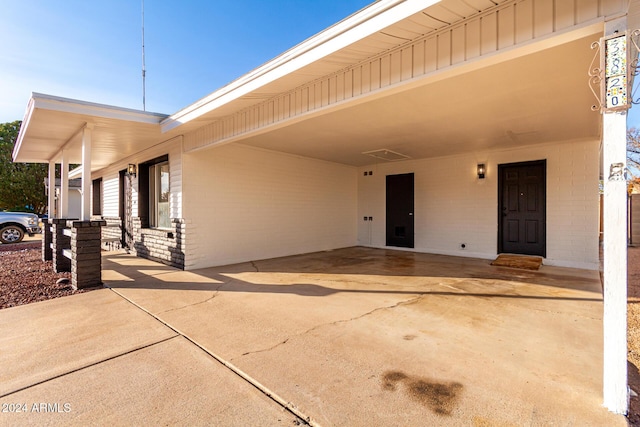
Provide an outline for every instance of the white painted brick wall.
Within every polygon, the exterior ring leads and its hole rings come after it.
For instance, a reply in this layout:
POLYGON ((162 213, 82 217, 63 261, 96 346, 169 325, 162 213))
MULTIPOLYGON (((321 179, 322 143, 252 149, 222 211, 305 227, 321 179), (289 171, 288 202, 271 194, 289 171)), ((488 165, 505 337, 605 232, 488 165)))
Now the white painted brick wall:
POLYGON ((356 244, 357 181, 356 168, 239 145, 229 145, 184 155, 184 180, 189 184, 184 187, 184 214, 194 225, 187 227, 186 269, 191 269, 352 246, 356 244))
POLYGON ((489 258, 495 257, 497 253, 498 182, 497 177, 498 164, 511 163, 547 159, 547 255, 545 264, 593 269, 598 269, 598 234, 599 212, 598 180, 599 172, 599 142, 593 141, 541 145, 440 158, 380 164, 359 168, 358 179, 358 244, 385 248, 385 177, 390 174, 415 173, 415 250, 432 253, 489 258), (486 163, 487 175, 486 180, 477 180, 476 163, 486 163), (374 222, 363 221, 364 216, 374 216, 374 222), (364 171, 373 171, 373 176, 364 176, 364 171), (462 243, 466 243, 466 249, 459 248, 462 243))
MULTIPOLYGON (((598 265, 598 141, 541 145, 432 159, 377 164, 358 169, 239 145, 230 145, 183 155, 179 144, 164 144, 126 161, 142 162, 168 152, 171 160, 172 217, 184 217, 188 224, 184 239, 187 243, 185 267, 189 269, 357 245, 385 247, 385 178, 386 174, 415 173, 415 242, 417 251, 475 257, 493 258, 497 251, 497 164, 547 159, 547 264, 596 269, 598 265), (476 177, 476 165, 479 161, 487 164, 487 178, 480 182, 476 177), (184 207, 182 179, 190 184, 184 188, 184 207), (373 176, 364 176, 363 171, 373 171, 373 176), (375 218, 372 222, 362 220, 364 216, 375 218), (466 244, 466 250, 459 249, 461 242, 466 244)), ((118 171, 127 166, 124 162, 102 171, 104 190, 104 216, 118 216, 118 171)), ((137 191, 134 191, 134 207, 137 207, 137 191)))

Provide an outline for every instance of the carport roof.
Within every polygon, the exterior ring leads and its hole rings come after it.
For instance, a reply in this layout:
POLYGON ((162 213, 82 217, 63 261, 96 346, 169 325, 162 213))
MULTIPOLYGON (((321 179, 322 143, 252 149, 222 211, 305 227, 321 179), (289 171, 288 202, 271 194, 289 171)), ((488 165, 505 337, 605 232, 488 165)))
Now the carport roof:
POLYGON ((58 160, 64 147, 71 163, 80 163, 81 131, 87 125, 93 128, 92 170, 97 170, 172 137, 200 127, 220 117, 265 100, 276 94, 340 69, 423 34, 429 33, 505 2, 507 0, 473 0, 469 1, 449 0, 442 2, 435 0, 380 0, 310 38, 258 68, 172 115, 145 112, 36 93, 30 99, 13 155, 14 161, 41 163, 58 160))
POLYGON ((93 125, 94 152, 92 158, 92 170, 100 169, 118 160, 155 144, 161 136, 159 124, 167 115, 122 108, 36 93, 33 93, 28 105, 17 142, 14 149, 14 161, 40 163, 58 159, 63 149, 69 153, 71 163, 81 163, 81 130, 88 124, 93 125))
MULTIPOLYGON (((336 114, 325 114, 270 131, 258 139, 246 134, 243 143, 354 165, 370 162, 361 152, 382 148, 396 150, 414 158, 425 157, 424 135, 430 133, 428 156, 451 154, 450 148, 456 145, 477 150, 503 145, 521 144, 542 122, 552 130, 548 135, 537 135, 536 142, 566 139, 566 135, 592 138, 598 135, 597 120, 592 120, 587 79, 578 82, 565 76, 586 73, 590 52, 567 58, 565 51, 558 51, 553 44, 544 41, 531 51, 544 52, 518 69, 501 64, 514 57, 493 58, 492 76, 500 75, 503 83, 498 86, 478 84, 478 75, 467 70, 456 82, 443 83, 441 75, 437 76, 426 86, 386 93, 387 98, 375 97, 340 111, 340 135, 331 135, 326 122, 336 123, 336 114), (433 102, 434 96, 424 96, 426 92, 458 98, 460 102, 451 102, 448 111, 433 102), (547 71, 564 74, 562 79, 544 78, 547 71), (514 100, 511 85, 525 82, 514 100), (563 58, 562 66, 547 68, 537 66, 556 63, 563 58), (503 126, 494 126, 488 116, 499 118, 503 126), (399 146, 389 146, 387 142, 391 133, 399 146), (344 153, 346 137, 354 153, 344 153), (464 140, 460 135, 475 135, 474 141, 464 140), (311 142, 300 145, 300 134, 311 142), (569 118, 563 111, 578 111, 569 118), (322 144, 313 143, 320 137, 324 138, 322 144), (491 100, 492 107, 488 109, 486 100, 491 100), (403 132, 391 132, 392 128, 403 132)), ((93 127, 91 170, 98 170, 173 137, 184 134, 282 93, 403 44, 422 35, 433 33, 500 5, 507 0, 428 0, 380 0, 296 46, 262 66, 170 116, 97 104, 34 93, 29 103, 14 152, 14 162, 47 162, 59 159, 64 148, 71 163, 80 163, 82 129, 87 126, 93 127)), ((583 48, 587 37, 601 32, 601 24, 594 24, 564 42, 581 40, 583 48)))

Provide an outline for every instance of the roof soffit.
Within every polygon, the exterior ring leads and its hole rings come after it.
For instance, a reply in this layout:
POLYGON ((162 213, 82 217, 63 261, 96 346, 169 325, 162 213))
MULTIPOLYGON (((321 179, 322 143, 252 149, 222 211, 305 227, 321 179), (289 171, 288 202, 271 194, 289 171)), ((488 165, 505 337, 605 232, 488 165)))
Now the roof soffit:
POLYGON ((394 0, 377 2, 291 49, 280 56, 195 103, 172 115, 162 122, 162 131, 168 135, 183 134, 238 111, 269 99, 307 83, 383 54, 404 44, 459 23, 470 17, 485 13, 504 6, 507 0, 473 0, 409 1, 403 2, 394 0))
MULTIPOLYGON (((277 92, 290 90, 303 83, 323 76, 387 50, 407 41, 405 37, 386 32, 395 24, 415 15, 436 4, 439 0, 413 0, 403 1, 393 0, 385 1, 377 2, 302 43, 262 66, 195 103, 165 119, 162 124, 163 132, 168 132, 177 127, 182 126, 182 133, 202 125, 200 118, 205 115, 209 118, 215 119, 229 113, 230 109, 237 110, 241 108, 229 104, 247 96, 255 99, 254 92, 260 92, 267 85, 280 87, 277 92), (366 42, 370 47, 359 48, 358 43, 372 36, 377 38, 366 42), (191 121, 197 121, 197 126, 189 125, 191 121)), ((261 101, 267 98, 259 97, 261 101)))

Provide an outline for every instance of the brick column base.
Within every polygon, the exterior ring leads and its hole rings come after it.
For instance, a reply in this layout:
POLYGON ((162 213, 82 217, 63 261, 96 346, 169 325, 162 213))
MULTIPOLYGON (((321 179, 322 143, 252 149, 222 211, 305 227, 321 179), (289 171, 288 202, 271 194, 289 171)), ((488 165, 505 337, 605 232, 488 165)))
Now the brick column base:
POLYGON ((53 251, 51 245, 53 241, 52 231, 52 227, 48 220, 43 223, 42 238, 42 261, 51 261, 53 258, 53 251))
POLYGON ((79 289, 98 286, 102 285, 101 274, 101 227, 106 226, 106 221, 102 220, 95 221, 69 221, 68 225, 71 229, 71 264, 72 288, 79 289))
POLYGON ((64 229, 66 228, 67 220, 65 219, 50 219, 49 221, 52 227, 52 241, 53 245, 52 254, 53 268, 56 273, 63 272, 67 272, 71 271, 71 260, 64 256, 63 249, 70 249, 70 237, 64 234, 64 229))

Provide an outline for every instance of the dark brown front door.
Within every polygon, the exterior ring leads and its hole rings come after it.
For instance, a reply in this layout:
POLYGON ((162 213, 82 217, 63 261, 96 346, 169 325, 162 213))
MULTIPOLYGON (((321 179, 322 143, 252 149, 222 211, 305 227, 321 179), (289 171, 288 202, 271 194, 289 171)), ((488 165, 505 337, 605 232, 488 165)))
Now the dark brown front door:
POLYGON ((391 175, 386 176, 386 245, 391 246, 413 248, 414 244, 414 173, 409 174, 391 175))
POLYGON ((500 253, 512 253, 517 254, 546 256, 546 160, 530 162, 499 165, 499 221, 498 249, 500 253))
POLYGON ((131 248, 133 244, 133 234, 132 209, 133 205, 132 200, 132 186, 131 177, 126 173, 126 169, 119 172, 119 179, 120 183, 119 188, 119 193, 120 203, 119 214, 121 221, 121 229, 122 233, 121 242, 123 247, 127 248, 131 248))

